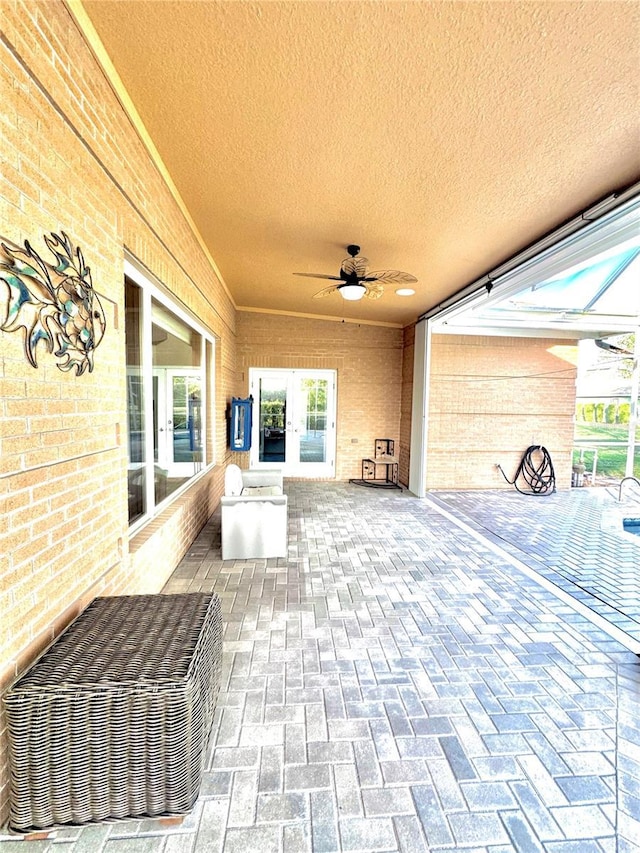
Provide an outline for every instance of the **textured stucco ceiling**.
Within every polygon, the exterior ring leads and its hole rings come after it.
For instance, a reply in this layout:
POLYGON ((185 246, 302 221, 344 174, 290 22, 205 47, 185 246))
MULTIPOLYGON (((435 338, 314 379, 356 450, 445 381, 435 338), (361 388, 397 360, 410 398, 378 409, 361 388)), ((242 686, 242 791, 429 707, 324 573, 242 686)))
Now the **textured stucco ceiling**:
POLYGON ((83 4, 238 306, 404 324, 596 200, 640 178, 640 4, 623 2, 341 2, 250 2, 87 0, 83 4), (380 300, 346 304, 338 295, 312 300, 324 282, 292 276, 295 271, 336 274, 347 243, 358 242, 374 269, 397 268, 417 276, 416 296, 401 300, 390 285, 380 300))

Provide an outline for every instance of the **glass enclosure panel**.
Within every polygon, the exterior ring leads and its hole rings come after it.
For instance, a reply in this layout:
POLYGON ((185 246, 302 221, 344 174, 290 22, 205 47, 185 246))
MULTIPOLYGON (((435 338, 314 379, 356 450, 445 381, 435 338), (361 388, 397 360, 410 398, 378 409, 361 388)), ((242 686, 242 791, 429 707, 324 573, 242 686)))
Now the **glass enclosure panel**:
POLYGON ((326 461, 327 416, 327 391, 328 383, 327 379, 303 378, 299 380, 298 397, 298 410, 300 414, 299 423, 300 463, 314 463, 326 461))
POLYGON ((286 414, 287 378, 279 375, 261 377, 259 385, 259 462, 284 462, 286 446, 286 414))
MULTIPOLYGON (((602 306, 606 303, 606 311, 613 314, 624 315, 638 311, 629 311, 631 298, 636 298, 636 306, 640 304, 637 300, 637 291, 631 295, 628 290, 617 286, 618 282, 625 271, 637 277, 640 270, 640 265, 637 260, 640 253, 637 247, 627 248, 623 251, 613 254, 607 253, 606 257, 595 258, 575 269, 570 270, 533 286, 530 292, 511 297, 507 301, 507 307, 514 305, 525 308, 539 308, 582 311, 593 310, 602 312, 602 306), (635 261, 635 268, 631 266, 635 261)), ((499 302, 496 308, 502 307, 499 302)))
POLYGON ((580 341, 579 348, 573 464, 584 465, 586 478, 592 483, 605 484, 618 481, 629 474, 639 477, 640 432, 635 413, 640 410, 640 399, 634 406, 635 380, 635 333, 631 332, 623 335, 612 336, 603 341, 596 342, 589 340, 580 341))
POLYGON ((128 429, 127 435, 128 443, 128 508, 129 524, 133 522, 144 515, 147 510, 146 495, 144 393, 142 373, 141 326, 142 318, 142 290, 129 279, 125 279, 125 327, 128 429))

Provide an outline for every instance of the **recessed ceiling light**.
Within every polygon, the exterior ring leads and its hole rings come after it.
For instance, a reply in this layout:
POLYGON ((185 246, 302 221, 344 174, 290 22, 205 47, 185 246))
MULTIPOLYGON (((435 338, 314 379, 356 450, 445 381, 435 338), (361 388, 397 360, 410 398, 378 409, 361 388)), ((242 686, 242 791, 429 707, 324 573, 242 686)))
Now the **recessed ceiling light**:
POLYGON ((411 296, 415 294, 415 290, 411 288, 400 288, 395 291, 396 295, 400 296, 405 297, 411 296))

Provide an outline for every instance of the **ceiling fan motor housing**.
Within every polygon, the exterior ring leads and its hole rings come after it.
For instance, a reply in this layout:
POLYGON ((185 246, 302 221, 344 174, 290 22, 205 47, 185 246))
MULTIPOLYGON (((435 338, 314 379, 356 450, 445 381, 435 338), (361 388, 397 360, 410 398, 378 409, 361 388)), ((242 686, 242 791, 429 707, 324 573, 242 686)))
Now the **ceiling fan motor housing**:
POLYGON ((340 272, 340 278, 346 282, 352 284, 358 284, 366 275, 368 271, 368 259, 358 255, 360 251, 360 247, 354 244, 347 246, 347 250, 350 256, 344 259, 341 265, 340 272))

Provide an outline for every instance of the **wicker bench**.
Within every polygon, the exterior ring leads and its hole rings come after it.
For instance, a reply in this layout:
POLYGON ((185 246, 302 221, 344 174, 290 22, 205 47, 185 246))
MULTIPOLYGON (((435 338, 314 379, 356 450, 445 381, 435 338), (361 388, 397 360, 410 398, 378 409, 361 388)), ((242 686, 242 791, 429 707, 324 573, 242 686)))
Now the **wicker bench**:
POLYGON ((222 624, 219 598, 210 594, 191 594, 124 596, 96 599, 13 687, 4 696, 8 722, 11 767, 10 826, 21 831, 70 823, 77 824, 106 819, 188 813, 198 795, 220 682, 222 642, 222 624))

